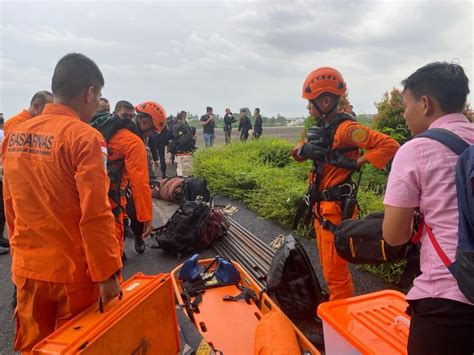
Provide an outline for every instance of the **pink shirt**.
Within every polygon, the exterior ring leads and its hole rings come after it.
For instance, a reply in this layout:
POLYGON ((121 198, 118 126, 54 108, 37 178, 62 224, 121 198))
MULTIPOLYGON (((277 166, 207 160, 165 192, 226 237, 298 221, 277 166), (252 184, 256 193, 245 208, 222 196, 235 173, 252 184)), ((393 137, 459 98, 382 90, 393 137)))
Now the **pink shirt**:
MULTIPOLYGON (((458 156, 447 147, 438 142, 428 138, 418 138, 409 141, 400 148, 395 156, 388 181, 384 202, 385 205, 403 208, 412 208, 419 207, 427 223, 432 229, 434 234, 440 245, 450 260, 454 261, 458 238, 458 211, 455 181, 455 167, 458 156)), ((444 298, 471 304, 460 291, 456 281, 438 255, 424 230, 421 240, 420 263, 422 274, 415 279, 413 287, 407 295, 407 299, 438 298, 444 298)), ((442 128, 452 131, 470 144, 474 144, 474 126, 461 114, 450 114, 439 118, 431 124, 430 128, 442 128)))

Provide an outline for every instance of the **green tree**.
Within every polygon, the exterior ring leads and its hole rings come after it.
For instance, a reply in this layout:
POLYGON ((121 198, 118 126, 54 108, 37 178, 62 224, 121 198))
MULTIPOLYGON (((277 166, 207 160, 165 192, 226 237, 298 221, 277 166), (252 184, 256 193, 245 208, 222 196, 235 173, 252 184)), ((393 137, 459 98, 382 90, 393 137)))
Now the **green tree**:
POLYGON ((351 104, 348 97, 348 93, 347 92, 343 95, 341 96, 339 101, 338 108, 340 112, 349 112, 349 107, 351 104))
POLYGON ((381 101, 374 103, 377 109, 377 113, 374 119, 373 128, 383 133, 390 135, 400 143, 404 143, 410 137, 410 133, 403 117, 404 107, 401 90, 394 87, 390 93, 386 91, 381 101))

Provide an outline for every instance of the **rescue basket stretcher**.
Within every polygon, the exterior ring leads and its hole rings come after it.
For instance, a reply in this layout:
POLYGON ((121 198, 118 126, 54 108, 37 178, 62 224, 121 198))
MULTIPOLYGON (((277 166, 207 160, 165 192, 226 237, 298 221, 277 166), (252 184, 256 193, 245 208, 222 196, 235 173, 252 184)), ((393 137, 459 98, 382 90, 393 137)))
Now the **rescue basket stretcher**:
MULTIPOLYGON (((240 274, 240 281, 235 284, 207 288, 196 296, 186 299, 183 283, 179 276, 183 263, 170 272, 177 302, 184 307, 187 314, 203 337, 214 350, 226 354, 254 354, 255 333, 258 323, 264 315, 273 310, 283 314, 279 308, 238 263, 231 261, 240 274), (231 298, 238 298, 245 290, 257 296, 257 301, 248 298, 237 300, 231 298)), ((298 328, 292 324, 302 354, 309 355, 316 355, 320 353, 298 328)), ((204 269, 215 261, 213 259, 198 260, 199 265, 204 269)), ((213 272, 212 266, 208 271, 213 272)))

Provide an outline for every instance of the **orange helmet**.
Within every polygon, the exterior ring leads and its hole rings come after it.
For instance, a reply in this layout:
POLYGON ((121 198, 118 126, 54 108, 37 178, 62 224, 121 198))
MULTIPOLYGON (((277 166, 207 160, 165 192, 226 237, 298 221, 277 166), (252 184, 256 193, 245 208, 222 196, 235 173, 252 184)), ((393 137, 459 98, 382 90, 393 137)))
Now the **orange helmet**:
POLYGON ((159 104, 152 101, 148 101, 141 104, 136 105, 135 108, 137 112, 141 112, 149 115, 152 119, 153 124, 155 128, 159 133, 163 130, 166 125, 166 114, 164 108, 159 104))
POLYGON ((335 69, 328 67, 321 67, 311 72, 307 77, 304 83, 302 93, 302 98, 310 100, 315 99, 319 96, 324 93, 330 93, 338 96, 342 96, 346 91, 346 84, 340 72, 335 69))

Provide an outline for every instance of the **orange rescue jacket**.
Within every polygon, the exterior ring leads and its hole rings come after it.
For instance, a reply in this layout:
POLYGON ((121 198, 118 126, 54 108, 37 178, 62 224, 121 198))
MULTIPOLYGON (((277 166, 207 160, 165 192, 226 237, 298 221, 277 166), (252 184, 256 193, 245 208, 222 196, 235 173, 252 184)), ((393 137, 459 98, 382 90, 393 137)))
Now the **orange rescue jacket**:
POLYGON ((42 114, 26 122, 6 136, 3 143, 4 181, 4 194, 5 210, 12 252, 12 271, 14 275, 51 282, 70 283, 90 281, 96 282, 105 281, 122 266, 118 241, 115 237, 114 219, 108 197, 109 181, 105 170, 106 156, 105 143, 100 133, 79 119, 75 112, 65 106, 57 104, 47 104, 42 114))
MULTIPOLYGON (((121 181, 121 189, 123 192, 128 182, 131 185, 132 195, 136 211, 136 217, 139 222, 146 222, 152 220, 152 203, 151 190, 149 182, 147 156, 145 144, 138 136, 127 129, 121 129, 108 141, 108 155, 107 160, 112 161, 123 159, 124 164, 123 173, 121 181)), ((117 207, 115 201, 111 198, 110 201, 113 208, 117 207)), ((125 199, 123 196, 122 201, 122 207, 125 207, 125 199)))
MULTIPOLYGON (((398 142, 389 136, 373 130, 355 121, 346 120, 339 125, 335 133, 331 149, 355 147, 361 148, 365 150, 364 155, 368 161, 378 169, 382 168, 392 159, 399 147, 398 142)), ((348 170, 336 167, 328 163, 324 163, 320 186, 320 190, 326 189, 332 186, 337 185, 345 181, 352 172, 348 170)), ((293 158, 298 161, 304 161, 297 154, 298 149, 305 142, 300 142, 292 151, 293 158)), ((348 158, 355 159, 359 157, 358 150, 345 153, 348 158)), ((311 181, 316 177, 313 175, 310 179, 311 181)))
POLYGON ((23 110, 23 111, 13 116, 7 120, 5 121, 4 130, 5 135, 6 135, 16 126, 20 123, 21 123, 30 119, 34 117, 33 116, 28 110, 23 110))

